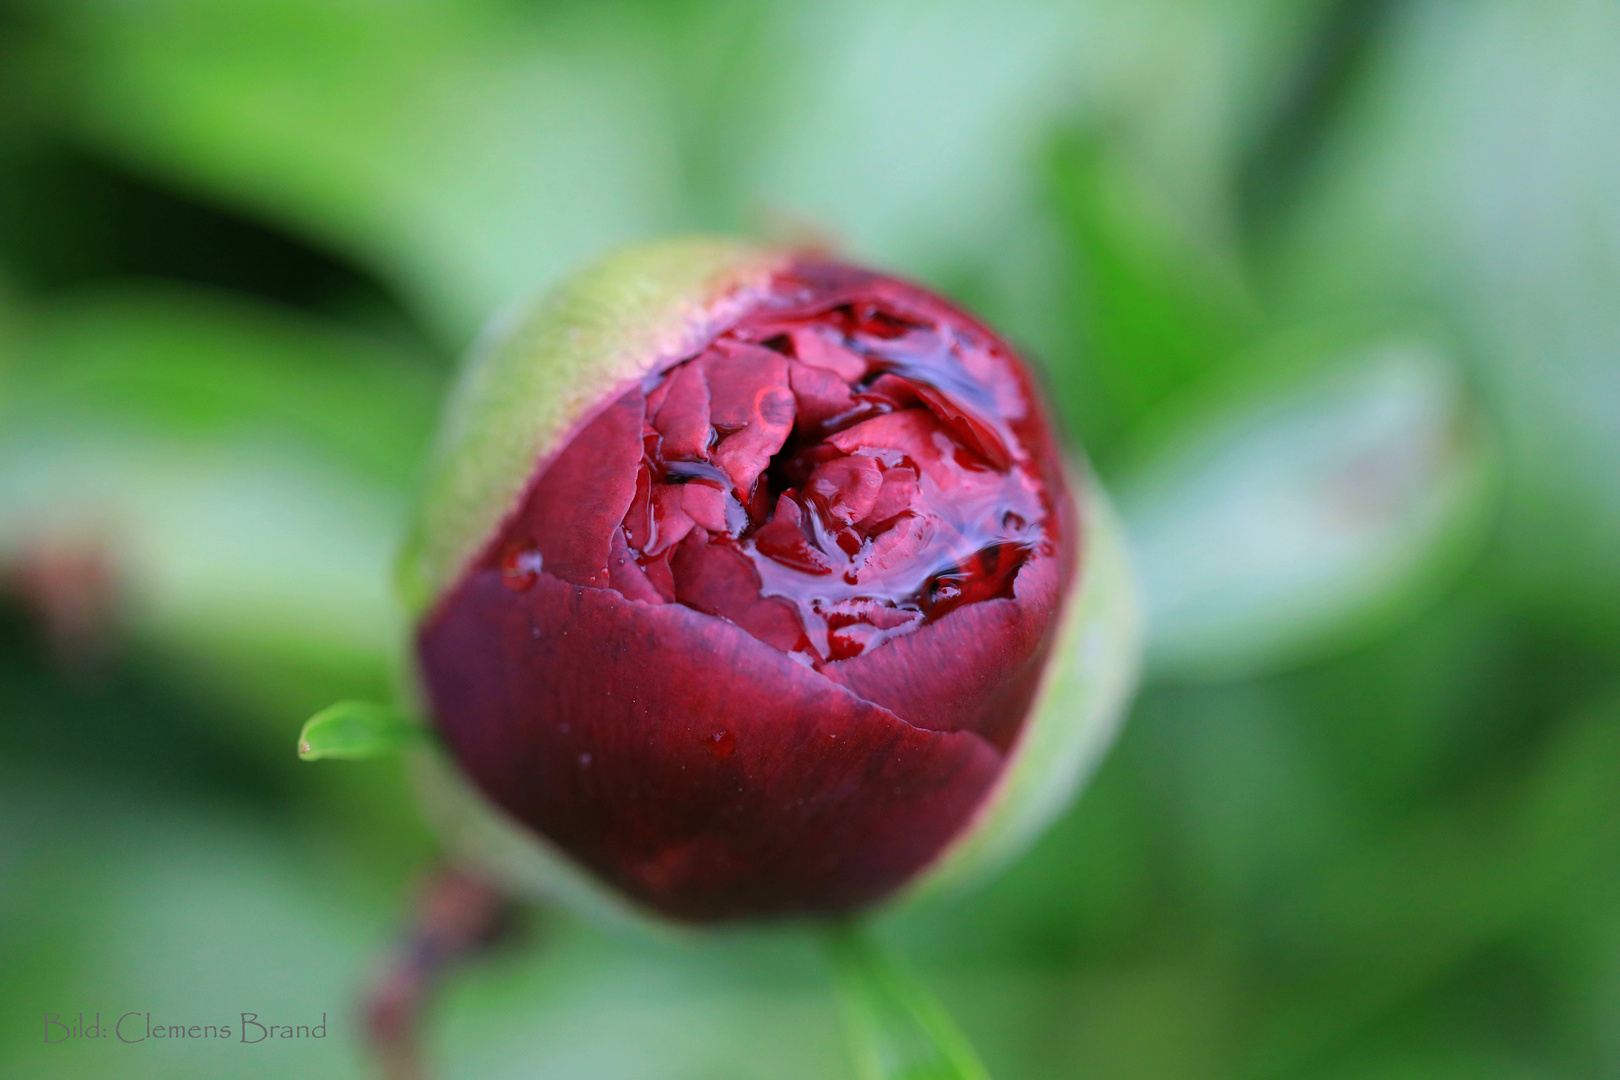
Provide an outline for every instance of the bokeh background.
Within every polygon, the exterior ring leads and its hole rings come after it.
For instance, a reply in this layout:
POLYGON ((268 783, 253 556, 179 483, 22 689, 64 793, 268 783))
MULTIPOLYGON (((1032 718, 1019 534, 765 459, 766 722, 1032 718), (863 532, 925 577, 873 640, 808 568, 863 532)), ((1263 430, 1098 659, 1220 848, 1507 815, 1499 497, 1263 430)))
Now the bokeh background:
MULTIPOLYGON (((301 720, 335 698, 386 695, 400 632, 389 592, 392 555, 453 361, 489 315, 612 245, 685 230, 816 238, 945 290, 1004 329, 1043 365, 1061 417, 1117 495, 1136 542, 1152 641, 1143 694, 1090 790, 1025 859, 985 891, 885 920, 880 933, 937 988, 999 1079, 1506 1080, 1620 1076, 1620 9, 1610 0, 829 0, 797 4, 706 0, 5 0, 0 22, 0 1073, 11 1078, 364 1076, 353 996, 435 850, 393 762, 300 764, 292 747, 301 720), (329 1015, 328 1039, 286 1045, 45 1043, 45 1012, 195 1022, 329 1015)), ((852 1076, 822 960, 790 932, 665 942, 613 935, 563 913, 541 913, 512 948, 453 979, 430 1033, 444 1076, 732 1080, 852 1076)))

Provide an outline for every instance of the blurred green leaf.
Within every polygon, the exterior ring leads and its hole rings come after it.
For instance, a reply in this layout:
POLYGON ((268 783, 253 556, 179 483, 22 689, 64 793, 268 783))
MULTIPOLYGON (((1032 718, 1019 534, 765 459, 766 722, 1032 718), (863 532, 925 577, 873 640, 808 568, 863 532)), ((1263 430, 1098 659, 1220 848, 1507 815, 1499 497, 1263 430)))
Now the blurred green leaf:
POLYGON ((73 778, 11 773, 0 782, 0 823, 10 838, 0 863, 0 995, 16 1005, 27 1022, 0 1043, 0 1070, 9 1078, 115 1076, 137 1080, 212 1080, 219 1077, 359 1077, 364 1044, 352 1008, 357 973, 379 944, 398 881, 374 877, 371 869, 305 829, 272 824, 217 805, 183 803, 73 778), (45 1044, 42 1018, 48 1011, 75 1015, 81 1011, 111 1027, 126 1012, 151 1013, 152 1023, 230 1025, 233 1038, 152 1040, 130 1045, 112 1037, 45 1044), (327 1037, 243 1046, 237 1030, 243 1010, 313 1026, 326 1014, 327 1037))
POLYGON ((315 320, 197 290, 112 292, 62 302, 35 320, 0 414, 0 559, 19 564, 74 551, 107 572, 105 603, 116 623, 185 680, 273 713, 305 713, 343 693, 387 691, 398 620, 389 574, 411 482, 431 425, 440 376, 417 359, 315 320))
POLYGON ((1164 186, 1119 140, 1094 132, 1068 134, 1056 140, 1049 154, 1048 172, 1059 219, 1072 252, 1069 306, 1076 319, 1084 363, 1064 366, 1054 374, 1075 415, 1088 453, 1105 461, 1116 438, 1250 339, 1259 323, 1258 305, 1250 294, 1233 238, 1171 198, 1164 186))
POLYGON ((44 15, 78 84, 81 128, 89 137, 150 168, 172 173, 362 256, 388 273, 451 341, 459 344, 499 306, 523 296, 608 245, 670 230, 682 223, 672 198, 679 172, 649 36, 631 10, 554 9, 520 4, 413 2, 404 10, 351 0, 282 0, 261 4, 220 4, 205 0, 162 0, 140 5, 88 1, 50 6, 44 15))
POLYGON ((1537 612, 1611 642, 1620 624, 1620 439, 1620 217, 1613 194, 1620 186, 1620 7, 1606 0, 1484 0, 1471 4, 1419 3, 1403 7, 1366 82, 1315 167, 1292 219, 1267 252, 1262 275, 1290 307, 1334 311, 1417 299, 1463 329, 1495 416, 1512 476, 1502 518, 1501 572, 1537 612))
POLYGON ((290 438, 359 476, 399 489, 411 485, 436 414, 445 375, 431 361, 340 325, 232 294, 182 286, 150 284, 92 290, 58 299, 29 320, 18 348, 15 392, 29 396, 28 411, 49 410, 54 416, 79 415, 182 444, 290 438))
POLYGON ((904 0, 852 3, 538 5, 417 0, 403 11, 354 0, 220 4, 207 0, 69 0, 36 5, 60 79, 72 82, 71 121, 83 137, 127 159, 321 237, 384 269, 457 343, 503 305, 613 244, 692 227, 747 232, 776 220, 832 234, 859 256, 944 281, 965 275, 981 285, 991 315, 1059 361, 1066 342, 1062 264, 1039 188, 1026 175, 1054 129, 1093 119, 1127 128, 1145 166, 1201 230, 1217 233, 1226 215, 1218 180, 1259 80, 1280 66, 1316 1, 1227 0, 1195 15, 1175 0, 1154 3, 960 0, 930 8, 904 0))
POLYGON ((827 945, 861 1080, 987 1080, 987 1072, 943 1008, 916 978, 903 970, 895 958, 883 952, 864 929, 849 923, 825 932, 827 945))
POLYGON ((392 755, 424 735, 424 729, 394 708, 363 701, 344 701, 327 707, 306 721, 300 733, 297 750, 299 758, 306 761, 329 759, 367 759, 392 755))
POLYGON ((1579 709, 1535 760, 1523 782, 1486 795, 1497 812, 1483 815, 1472 806, 1454 807, 1402 825, 1394 834, 1371 843, 1313 883, 1279 930, 1288 947, 1289 965, 1267 995, 1272 1002, 1249 1075, 1293 1075, 1289 1067, 1312 1071, 1313 1062, 1331 1060, 1339 1040, 1380 1013, 1396 1009, 1449 970, 1516 929, 1548 917, 1565 897, 1607 888, 1620 847, 1620 790, 1612 781, 1620 762, 1620 699, 1610 694, 1579 709))
POLYGON ((1375 635, 1417 610, 1462 568, 1481 542, 1497 490, 1492 443, 1454 367, 1438 345, 1420 336, 1366 336, 1347 340, 1340 335, 1294 334, 1270 345, 1271 359, 1245 364, 1238 384, 1219 387, 1158 423, 1118 482, 1119 501, 1132 539, 1146 597, 1150 668, 1161 675, 1222 679, 1277 669, 1375 635), (1271 376, 1271 384, 1254 376, 1254 366, 1271 376))

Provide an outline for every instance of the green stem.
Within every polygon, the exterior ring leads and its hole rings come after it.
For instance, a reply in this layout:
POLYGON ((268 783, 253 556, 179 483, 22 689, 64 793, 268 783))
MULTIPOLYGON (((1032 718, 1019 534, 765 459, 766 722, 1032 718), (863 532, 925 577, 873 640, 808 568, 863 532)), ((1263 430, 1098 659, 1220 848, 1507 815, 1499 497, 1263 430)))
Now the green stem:
POLYGON ((842 923, 827 931, 824 943, 833 968, 839 999, 861 1080, 988 1080, 987 1072, 971 1046, 939 1002, 918 979, 903 968, 898 959, 882 950, 858 924, 842 923))

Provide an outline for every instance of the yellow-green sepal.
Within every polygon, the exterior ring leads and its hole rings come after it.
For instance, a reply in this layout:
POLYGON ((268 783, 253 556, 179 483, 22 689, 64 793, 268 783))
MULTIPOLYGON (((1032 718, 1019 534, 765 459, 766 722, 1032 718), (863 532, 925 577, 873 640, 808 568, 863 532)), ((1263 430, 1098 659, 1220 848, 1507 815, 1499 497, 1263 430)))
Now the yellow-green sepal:
POLYGON ((895 902, 901 905, 941 893, 964 889, 987 880, 1022 854, 1075 797, 1114 739, 1136 687, 1141 666, 1142 632, 1137 589, 1122 528, 1107 495, 1084 464, 1074 468, 1074 487, 1081 520, 1081 564, 1040 690, 1004 773, 971 824, 895 902))
POLYGON ((697 350, 710 336, 745 309, 792 253, 724 239, 688 238, 639 245, 608 256, 523 309, 496 320, 472 350, 449 403, 430 464, 417 517, 399 569, 399 588, 408 613, 418 618, 453 581, 515 507, 537 466, 598 410, 634 381, 697 350))

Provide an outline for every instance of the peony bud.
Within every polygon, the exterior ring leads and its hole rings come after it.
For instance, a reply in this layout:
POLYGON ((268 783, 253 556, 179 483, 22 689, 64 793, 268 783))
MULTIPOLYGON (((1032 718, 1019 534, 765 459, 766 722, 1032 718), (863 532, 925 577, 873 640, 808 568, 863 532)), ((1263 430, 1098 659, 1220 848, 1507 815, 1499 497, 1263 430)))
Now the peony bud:
POLYGON ((440 817, 487 862, 569 861, 650 911, 685 921, 844 913, 1005 858, 1057 810, 1106 741, 1131 681, 1137 642, 1128 579, 1097 488, 1067 468, 1031 377, 1013 351, 983 325, 922 288, 813 255, 688 240, 630 250, 576 279, 487 343, 474 359, 453 402, 405 574, 420 691, 452 760, 480 795, 452 783, 440 817))

